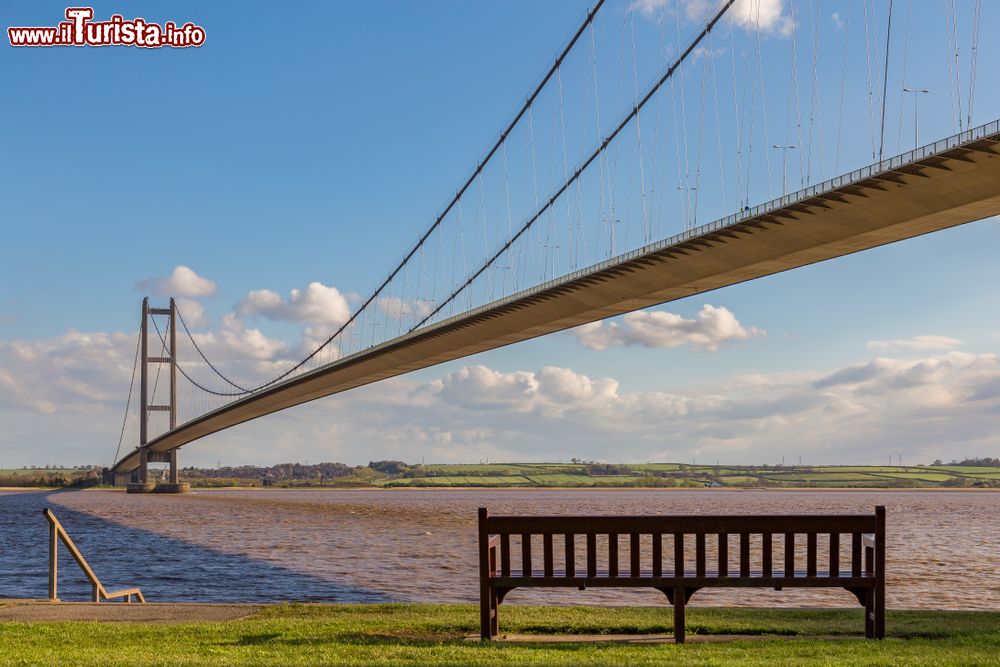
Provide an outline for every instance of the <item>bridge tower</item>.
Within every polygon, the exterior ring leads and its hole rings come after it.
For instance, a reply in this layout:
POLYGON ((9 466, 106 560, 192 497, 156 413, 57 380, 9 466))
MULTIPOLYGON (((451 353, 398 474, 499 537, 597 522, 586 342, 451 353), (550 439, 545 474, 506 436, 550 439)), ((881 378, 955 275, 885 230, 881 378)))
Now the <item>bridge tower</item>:
POLYGON ((149 298, 145 297, 142 302, 142 312, 140 336, 140 346, 139 429, 140 465, 132 474, 131 482, 126 486, 129 493, 140 493, 152 491, 172 493, 186 492, 190 486, 179 482, 178 449, 167 452, 153 452, 147 449, 149 437, 149 413, 158 411, 168 413, 168 428, 172 431, 177 425, 177 368, 176 353, 177 339, 176 332, 177 308, 174 298, 170 299, 168 308, 149 307, 149 298), (149 389, 149 366, 169 363, 169 397, 167 403, 151 404, 152 398, 149 389), (153 316, 169 316, 167 327, 167 340, 162 341, 160 356, 149 356, 149 324, 153 316), (149 479, 148 463, 169 462, 169 483, 157 484, 149 479))

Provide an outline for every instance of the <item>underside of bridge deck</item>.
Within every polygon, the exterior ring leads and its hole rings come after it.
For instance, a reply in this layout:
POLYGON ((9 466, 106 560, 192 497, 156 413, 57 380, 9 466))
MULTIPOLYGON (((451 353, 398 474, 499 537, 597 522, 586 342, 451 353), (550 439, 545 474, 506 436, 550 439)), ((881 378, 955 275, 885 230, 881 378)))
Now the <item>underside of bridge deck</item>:
MULTIPOLYGON (((836 180, 827 186, 811 189, 626 255, 429 326, 287 380, 190 421, 148 442, 150 453, 168 451, 234 425, 290 407, 404 373, 621 314, 986 218, 1000 213, 1000 133, 995 132, 929 153, 836 180)), ((124 474, 140 465, 138 449, 119 460, 113 471, 124 474)))

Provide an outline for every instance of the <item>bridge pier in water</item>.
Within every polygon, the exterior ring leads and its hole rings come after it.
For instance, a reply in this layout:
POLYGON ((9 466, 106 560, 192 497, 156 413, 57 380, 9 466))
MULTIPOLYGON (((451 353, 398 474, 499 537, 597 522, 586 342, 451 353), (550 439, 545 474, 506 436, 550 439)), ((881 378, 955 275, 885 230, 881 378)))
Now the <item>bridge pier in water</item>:
POLYGON ((117 486, 125 485, 128 493, 186 493, 190 491, 190 484, 179 481, 179 462, 178 449, 167 452, 151 452, 144 450, 140 452, 140 464, 138 468, 130 473, 122 474, 113 474, 112 483, 117 486), (168 481, 157 481, 150 478, 148 463, 169 463, 168 481))

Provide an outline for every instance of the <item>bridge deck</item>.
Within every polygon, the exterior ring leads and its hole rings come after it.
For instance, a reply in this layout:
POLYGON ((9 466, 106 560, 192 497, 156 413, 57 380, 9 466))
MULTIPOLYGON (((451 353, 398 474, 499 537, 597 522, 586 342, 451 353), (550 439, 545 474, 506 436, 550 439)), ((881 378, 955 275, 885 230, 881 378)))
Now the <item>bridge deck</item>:
MULTIPOLYGON (((151 452, 165 452, 245 421, 380 380, 576 326, 1000 214, 1000 120, 729 217, 440 322, 292 378, 188 422, 152 440, 147 447, 151 452)), ((137 449, 121 459, 113 469, 121 474, 140 465, 137 449)))

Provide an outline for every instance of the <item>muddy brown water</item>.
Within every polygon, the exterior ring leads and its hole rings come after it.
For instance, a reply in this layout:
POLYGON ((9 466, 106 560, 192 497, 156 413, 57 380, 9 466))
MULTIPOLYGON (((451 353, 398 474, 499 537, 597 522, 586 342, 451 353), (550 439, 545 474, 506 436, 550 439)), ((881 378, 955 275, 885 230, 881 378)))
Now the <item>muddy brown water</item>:
MULTIPOLYGON (((476 509, 485 505, 495 514, 640 514, 870 512, 877 503, 888 507, 888 605, 899 608, 1000 609, 1000 493, 925 491, 543 490, 423 489, 419 490, 335 490, 199 491, 186 496, 136 495, 105 491, 0 493, 0 597, 43 597, 46 593, 46 525, 40 509, 51 505, 106 585, 140 585, 148 599, 159 601, 263 602, 293 600, 343 602, 408 601, 472 601, 477 599, 476 509)), ((775 606, 846 606, 855 602, 845 590, 702 590, 691 600, 694 605, 775 606)), ((574 590, 514 591, 508 602, 666 605, 660 592, 597 588, 583 592, 574 590)), ((86 600, 88 588, 65 553, 61 560, 60 597, 86 600)), ((841 563, 848 563, 849 545, 845 545, 841 563)))

